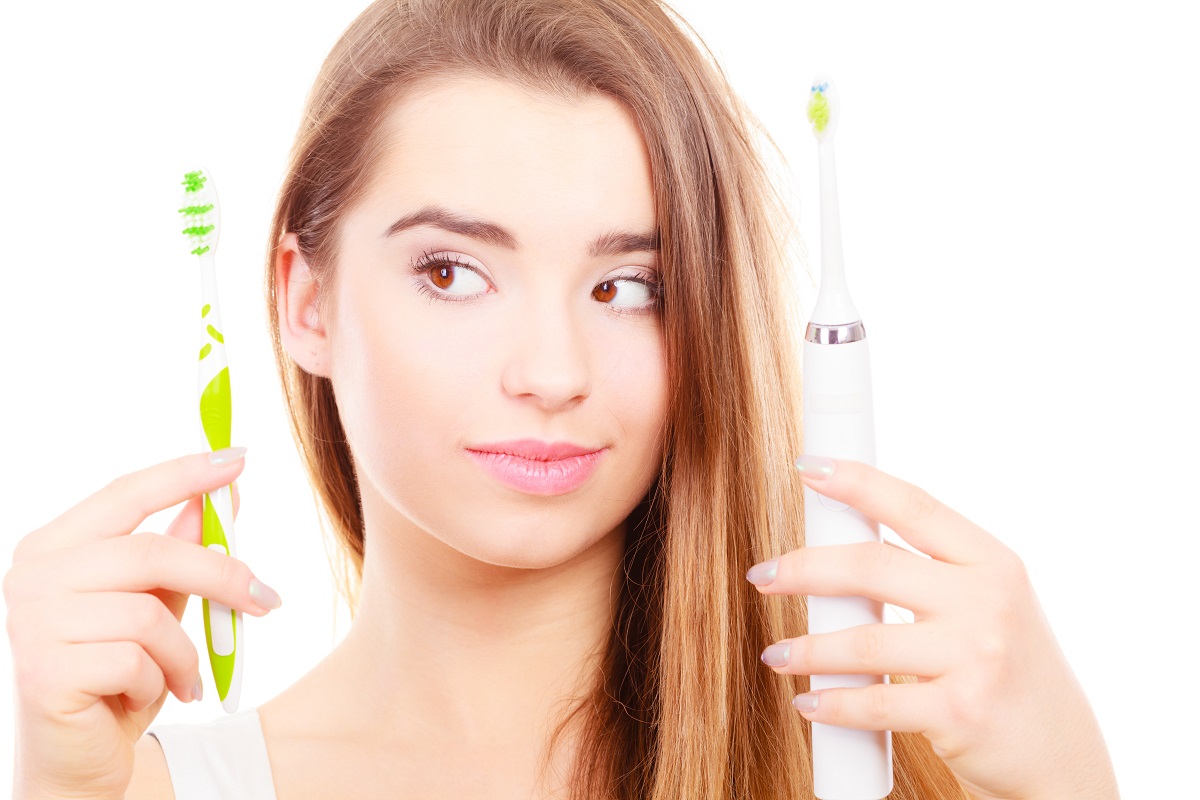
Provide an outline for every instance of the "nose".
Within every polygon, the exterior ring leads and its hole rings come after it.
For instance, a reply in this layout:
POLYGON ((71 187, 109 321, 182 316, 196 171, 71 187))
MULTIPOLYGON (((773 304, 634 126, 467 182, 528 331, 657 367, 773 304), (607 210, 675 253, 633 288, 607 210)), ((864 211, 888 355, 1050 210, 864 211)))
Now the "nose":
POLYGON ((527 306, 519 310, 517 317, 509 328, 512 332, 502 375, 502 387, 508 395, 534 403, 543 410, 552 411, 568 408, 582 401, 591 393, 592 354, 582 322, 573 318, 567 303, 545 302, 534 308, 527 306))

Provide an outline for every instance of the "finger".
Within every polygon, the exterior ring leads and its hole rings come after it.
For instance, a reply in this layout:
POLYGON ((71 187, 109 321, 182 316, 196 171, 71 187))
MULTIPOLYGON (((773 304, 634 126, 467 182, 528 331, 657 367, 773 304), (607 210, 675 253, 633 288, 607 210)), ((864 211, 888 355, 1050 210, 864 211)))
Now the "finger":
POLYGON ((199 453, 178 458, 119 477, 21 541, 14 553, 14 562, 73 547, 87 542, 129 534, 150 515, 231 483, 243 469, 244 457, 219 465, 211 463, 208 453, 199 453))
POLYGON ((63 646, 59 655, 54 660, 52 684, 68 688, 61 699, 62 706, 51 710, 63 714, 76 713, 92 706, 98 698, 120 696, 122 705, 131 712, 142 710, 158 700, 165 688, 165 679, 160 669, 150 656, 135 642, 123 641, 76 644, 63 646))
POLYGON ((857 626, 836 632, 808 635, 780 641, 766 648, 759 658, 779 674, 817 675, 840 675, 844 674, 877 675, 901 674, 931 679, 945 674, 951 666, 952 655, 946 652, 946 636, 927 621, 913 624, 874 624, 857 626))
MULTIPOLYGON (((168 536, 198 545, 204 538, 204 495, 200 494, 188 501, 183 510, 172 520, 166 534, 168 536)), ((238 490, 238 481, 229 484, 229 490, 233 495, 233 517, 238 519, 238 511, 241 506, 241 494, 238 490)))
POLYGON ((921 489, 862 462, 846 459, 829 459, 834 465, 832 474, 824 478, 816 478, 814 471, 805 472, 802 477, 805 485, 817 493, 849 505, 874 520, 888 527, 919 550, 941 561, 963 565, 995 561, 997 549, 1005 547, 994 536, 943 504, 921 489))
POLYGON ((268 610, 259 606, 249 592, 249 586, 254 574, 244 562, 202 546, 147 532, 141 532, 129 536, 103 540, 60 554, 15 566, 7 577, 13 596, 25 601, 36 601, 69 592, 102 592, 107 591, 148 592, 159 589, 204 597, 257 616, 264 616, 268 610))
MULTIPOLYGON (((202 541, 202 522, 204 495, 199 495, 189 500, 167 529, 164 535, 198 544, 202 541)), ((236 518, 240 507, 240 494, 235 480, 231 485, 234 518, 236 518)))
POLYGON ((94 592, 57 597, 48 603, 46 611, 62 626, 52 634, 66 644, 131 641, 139 645, 158 667, 168 688, 183 702, 191 701, 191 692, 200 674, 200 664, 197 650, 177 620, 165 606, 150 594, 117 592, 94 592))
POLYGON ((195 544, 200 544, 202 540, 202 520, 204 495, 200 495, 189 500, 181 511, 170 524, 164 535, 177 539, 195 544))
POLYGON ((871 598, 909 609, 919 616, 929 615, 954 604, 958 577, 955 567, 886 543, 866 543, 800 548, 778 557, 774 580, 755 584, 762 594, 798 594, 824 596, 858 596, 871 598))
MULTIPOLYGON (((172 538, 198 545, 202 542, 203 531, 202 527, 203 507, 206 496, 200 495, 189 500, 167 529, 165 535, 172 538)), ((181 620, 188 603, 189 595, 164 589, 155 589, 148 592, 157 598, 174 616, 177 620, 181 620)), ((236 519, 240 503, 236 481, 231 486, 234 515, 236 519)))
MULTIPOLYGON (((884 730, 923 733, 930 728, 943 701, 940 686, 931 682, 919 683, 875 684, 865 687, 828 689, 815 692, 817 703, 815 711, 801 711, 804 717, 813 722, 863 730, 884 730)), ((798 709, 805 695, 800 695, 792 701, 798 709)))

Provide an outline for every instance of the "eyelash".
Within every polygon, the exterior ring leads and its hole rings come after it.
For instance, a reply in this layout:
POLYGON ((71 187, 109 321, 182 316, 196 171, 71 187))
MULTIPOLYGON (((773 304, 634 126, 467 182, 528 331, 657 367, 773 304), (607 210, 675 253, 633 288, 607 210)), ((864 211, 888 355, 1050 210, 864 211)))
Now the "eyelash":
MULTIPOLYGON (((478 270, 462 261, 457 255, 444 255, 432 252, 426 252, 413 263, 413 273, 419 277, 413 282, 419 292, 428 296, 433 300, 441 300, 449 302, 473 302, 476 298, 470 297, 455 297, 439 291, 422 278, 434 267, 443 267, 464 268, 479 274, 478 270)), ((645 305, 633 308, 624 308, 610 305, 612 311, 619 314, 631 314, 636 315, 654 313, 659 309, 662 286, 660 282, 648 277, 621 276, 607 280, 603 283, 618 281, 631 281, 641 283, 651 291, 652 299, 645 305)))

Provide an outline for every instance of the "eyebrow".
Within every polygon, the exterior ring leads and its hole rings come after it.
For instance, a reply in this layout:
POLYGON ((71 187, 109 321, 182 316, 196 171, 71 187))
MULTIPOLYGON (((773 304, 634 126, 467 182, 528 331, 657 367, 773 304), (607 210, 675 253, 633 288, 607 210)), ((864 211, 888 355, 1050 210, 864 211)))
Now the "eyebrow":
MULTIPOLYGON (((467 216, 441 206, 427 205, 416 211, 406 215, 390 225, 383 235, 385 239, 410 228, 421 226, 432 226, 480 240, 486 243, 512 250, 519 249, 519 241, 509 230, 495 223, 467 216)), ((589 256, 596 257, 619 255, 643 251, 656 252, 661 248, 659 231, 635 232, 613 230, 598 236, 589 246, 589 256)))

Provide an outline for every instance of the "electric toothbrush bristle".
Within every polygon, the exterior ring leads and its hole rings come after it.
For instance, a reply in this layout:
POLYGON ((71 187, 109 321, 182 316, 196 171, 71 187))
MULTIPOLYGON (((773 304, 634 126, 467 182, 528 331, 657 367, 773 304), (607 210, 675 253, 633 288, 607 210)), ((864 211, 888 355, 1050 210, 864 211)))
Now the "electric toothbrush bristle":
POLYGON ((819 142, 831 137, 836 127, 838 107, 837 95, 836 90, 828 76, 823 73, 814 78, 810 92, 810 97, 807 107, 807 118, 812 125, 814 134, 819 142))
POLYGON ((836 175, 834 159, 833 135, 838 122, 839 105, 837 92, 828 76, 820 73, 813 82, 807 112, 818 146, 820 194, 821 240, 821 278, 817 302, 809 322, 818 325, 842 325, 862 322, 846 288, 842 259, 842 251, 836 175))

